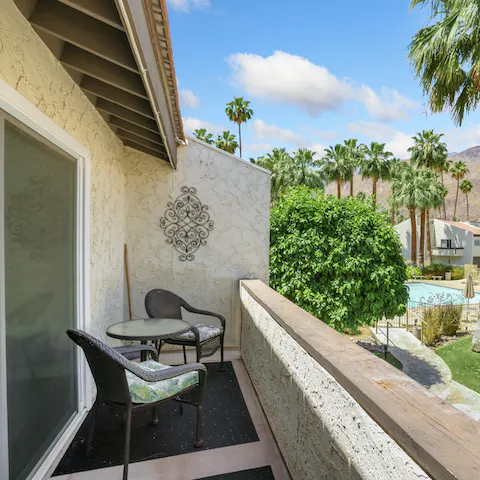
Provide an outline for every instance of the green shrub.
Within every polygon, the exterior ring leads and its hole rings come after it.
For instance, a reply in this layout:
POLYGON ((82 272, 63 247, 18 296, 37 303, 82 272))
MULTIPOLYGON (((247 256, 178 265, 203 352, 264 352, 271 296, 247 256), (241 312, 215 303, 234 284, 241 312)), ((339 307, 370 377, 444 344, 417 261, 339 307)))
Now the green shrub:
POLYGON ((407 278, 409 279, 413 279, 414 276, 418 276, 422 275, 422 271, 419 267, 410 265, 408 265, 407 268, 407 278))
POLYGON ((464 278, 464 267, 460 266, 456 266, 456 267, 451 268, 452 276, 452 280, 460 280, 464 278))
POLYGON ((323 321, 340 331, 346 328, 354 328, 363 323, 370 325, 383 317, 390 318, 404 313, 408 295, 404 282, 407 278, 405 263, 402 256, 400 243, 393 227, 375 208, 370 200, 348 197, 340 199, 300 186, 289 191, 276 202, 271 211, 271 236, 270 283, 278 292, 323 321))
POLYGON ((441 316, 437 314, 437 309, 442 307, 432 307, 425 310, 423 317, 424 322, 427 322, 423 326, 423 342, 427 345, 431 345, 437 342, 441 338, 442 334, 442 330, 441 316))
POLYGON ((431 345, 435 343, 440 339, 442 335, 450 336, 454 336, 460 328, 461 318, 463 309, 462 305, 449 304, 447 305, 442 305, 427 307, 424 313, 423 319, 426 324, 424 324, 423 340, 426 345, 431 345))
POLYGON ((425 266, 422 271, 423 275, 438 276, 444 276, 445 272, 451 270, 451 267, 447 265, 439 264, 431 264, 433 265, 425 266))

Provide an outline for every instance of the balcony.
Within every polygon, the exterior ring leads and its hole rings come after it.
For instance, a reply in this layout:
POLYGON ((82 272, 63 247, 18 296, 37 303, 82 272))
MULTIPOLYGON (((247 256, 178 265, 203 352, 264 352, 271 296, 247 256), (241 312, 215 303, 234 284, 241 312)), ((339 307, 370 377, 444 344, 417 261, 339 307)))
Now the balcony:
POLYGON ((437 247, 432 249, 432 256, 453 257, 462 257, 464 254, 464 247, 437 247))
MULTIPOLYGON (((214 412, 223 411, 226 417, 234 419, 227 429, 216 412, 217 422, 205 415, 205 431, 216 431, 229 440, 224 448, 205 438, 206 444, 202 450, 190 451, 177 455, 159 454, 160 458, 142 460, 131 464, 129 480, 145 480, 149 478, 176 480, 288 480, 341 479, 350 480, 388 478, 400 480, 419 479, 454 479, 465 480, 478 478, 480 470, 479 424, 429 392, 413 380, 336 332, 258 280, 240 282, 240 293, 242 328, 241 350, 228 350, 226 358, 235 377, 219 377, 214 363, 209 363, 210 380, 207 386, 212 402, 207 405, 214 412), (237 426, 246 421, 250 417, 256 437, 239 443, 231 440, 241 429, 237 426), (241 398, 228 400, 217 392, 220 386, 241 398), (245 400, 246 412, 238 415, 238 407, 245 400)), ((122 467, 118 465, 54 477, 60 480, 116 479, 121 477, 122 467)), ((167 429, 170 420, 160 412, 159 436, 178 436, 177 428, 167 429)), ((177 364, 182 362, 181 353, 163 353, 163 363, 177 364)), ((136 430, 153 428, 140 422, 136 430)), ((152 442, 163 441, 152 434, 152 442)), ((132 448, 143 449, 142 445, 132 444, 132 448)))

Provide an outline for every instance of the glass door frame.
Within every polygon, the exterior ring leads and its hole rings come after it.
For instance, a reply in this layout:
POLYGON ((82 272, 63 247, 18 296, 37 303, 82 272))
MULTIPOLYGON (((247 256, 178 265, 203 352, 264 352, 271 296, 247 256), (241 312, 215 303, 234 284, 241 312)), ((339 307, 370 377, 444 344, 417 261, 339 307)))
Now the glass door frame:
MULTIPOLYGON (((9 478, 8 433, 7 376, 6 364, 5 297, 5 238, 4 221, 5 217, 4 192, 4 130, 5 120, 10 121, 27 132, 33 131, 43 139, 53 144, 76 160, 77 187, 76 192, 76 287, 75 297, 76 309, 76 328, 89 331, 90 318, 90 286, 89 263, 90 241, 89 228, 90 206, 90 154, 84 147, 8 84, 0 78, 0 478, 9 478)), ((52 447, 37 465, 27 480, 41 480, 55 467, 60 455, 69 443, 82 423, 92 405, 92 378, 84 356, 76 349, 78 376, 78 397, 77 414, 56 440, 52 447)))

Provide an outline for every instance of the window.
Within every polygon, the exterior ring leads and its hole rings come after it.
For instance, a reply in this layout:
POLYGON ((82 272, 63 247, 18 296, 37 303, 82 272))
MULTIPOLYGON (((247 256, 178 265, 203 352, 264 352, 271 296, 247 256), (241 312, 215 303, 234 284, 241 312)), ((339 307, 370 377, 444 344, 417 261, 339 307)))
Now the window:
POLYGON ((474 246, 476 247, 480 247, 480 239, 478 240, 474 240, 474 246))
POLYGON ((450 239, 442 239, 441 242, 441 248, 452 248, 452 240, 450 239))

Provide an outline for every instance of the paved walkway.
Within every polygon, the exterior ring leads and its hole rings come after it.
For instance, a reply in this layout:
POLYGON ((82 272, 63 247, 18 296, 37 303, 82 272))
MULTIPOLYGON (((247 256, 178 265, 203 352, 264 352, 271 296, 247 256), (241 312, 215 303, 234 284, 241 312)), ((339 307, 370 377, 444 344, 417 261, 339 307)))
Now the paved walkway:
MULTIPOLYGON (((411 333, 402 328, 389 328, 389 351, 402 363, 403 372, 456 408, 475 420, 480 422, 480 394, 452 380, 451 372, 444 360, 423 344, 411 333)), ((375 328, 371 328, 375 338, 382 344, 386 344, 386 327, 378 328, 378 333, 375 333, 375 328)))

